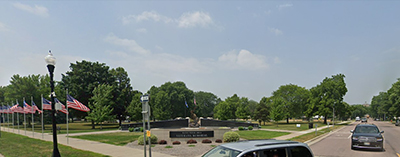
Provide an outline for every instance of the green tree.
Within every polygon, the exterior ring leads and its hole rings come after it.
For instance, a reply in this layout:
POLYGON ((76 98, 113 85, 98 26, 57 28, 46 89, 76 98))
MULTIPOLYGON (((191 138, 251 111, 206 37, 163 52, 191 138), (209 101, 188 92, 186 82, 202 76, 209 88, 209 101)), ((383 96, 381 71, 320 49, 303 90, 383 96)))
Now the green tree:
POLYGON ((281 98, 273 98, 272 101, 270 115, 270 119, 274 120, 278 127, 278 125, 279 121, 283 120, 286 116, 287 118, 287 113, 285 113, 286 108, 285 101, 281 98))
POLYGON ((345 81, 344 82, 345 75, 341 74, 336 74, 338 75, 334 75, 330 78, 326 77, 321 84, 316 86, 316 87, 311 90, 312 94, 312 99, 314 99, 310 102, 314 103, 312 106, 317 108, 317 113, 324 116, 324 124, 328 123, 327 122, 327 117, 332 114, 334 108, 341 108, 341 106, 345 104, 343 104, 343 98, 347 92, 347 89, 345 81))
POLYGON ((389 99, 389 94, 386 92, 380 92, 379 95, 373 97, 371 103, 371 113, 373 113, 373 116, 376 117, 381 117, 386 119, 385 115, 389 116, 389 108, 391 107, 391 103, 389 99))
POLYGON ((268 122, 270 118, 269 119, 270 115, 271 105, 272 101, 271 98, 264 97, 259 101, 261 102, 257 104, 256 109, 254 112, 254 119, 259 121, 260 126, 262 121, 263 122, 265 126, 265 122, 268 122))
MULTIPOLYGON (((112 85, 115 81, 109 71, 109 67, 105 63, 93 62, 82 60, 81 62, 71 63, 70 68, 71 71, 67 71, 65 75, 62 73, 62 80, 60 83, 63 89, 69 89, 69 94, 82 103, 86 105, 90 102, 93 103, 91 98, 93 97, 93 90, 101 84, 112 85)), ((78 117, 82 118, 86 116, 87 112, 82 112, 75 110, 71 110, 70 115, 71 113, 74 117, 78 117)), ((94 130, 94 122, 92 119, 92 127, 94 130)))
POLYGON ((94 96, 92 97, 93 103, 94 104, 89 103, 89 107, 91 108, 91 112, 86 117, 86 119, 94 121, 97 124, 101 123, 101 130, 102 128, 102 124, 105 120, 109 120, 111 118, 111 114, 113 110, 111 107, 114 103, 112 99, 114 98, 113 93, 114 91, 113 86, 102 84, 101 84, 93 90, 93 92, 94 96))
POLYGON ((115 69, 111 69, 110 72, 113 78, 114 82, 112 85, 115 87, 114 94, 114 105, 111 107, 114 109, 112 114, 115 115, 116 119, 119 119, 119 125, 120 127, 123 120, 124 120, 127 114, 126 110, 132 100, 133 94, 132 88, 130 82, 130 78, 128 77, 128 73, 121 67, 119 67, 115 69))
POLYGON ((196 100, 197 107, 197 111, 196 113, 198 117, 212 117, 214 113, 213 110, 216 105, 221 101, 217 96, 209 92, 199 91, 194 93, 196 100))
POLYGON ((249 103, 248 98, 244 98, 244 97, 240 99, 240 102, 236 110, 235 114, 236 118, 244 119, 246 120, 250 118, 250 114, 249 103))
POLYGON ((233 115, 232 116, 231 108, 232 106, 228 103, 225 101, 221 101, 214 109, 214 118, 221 120, 225 120, 232 119, 233 115))
POLYGON ((391 85, 393 86, 388 90, 389 100, 391 104, 391 107, 389 109, 389 113, 396 117, 400 117, 400 77, 397 82, 391 85))
POLYGON ((130 104, 127 108, 127 112, 130 117, 131 120, 138 121, 142 120, 142 103, 140 102, 140 98, 143 94, 141 92, 135 91, 133 92, 135 93, 130 104))

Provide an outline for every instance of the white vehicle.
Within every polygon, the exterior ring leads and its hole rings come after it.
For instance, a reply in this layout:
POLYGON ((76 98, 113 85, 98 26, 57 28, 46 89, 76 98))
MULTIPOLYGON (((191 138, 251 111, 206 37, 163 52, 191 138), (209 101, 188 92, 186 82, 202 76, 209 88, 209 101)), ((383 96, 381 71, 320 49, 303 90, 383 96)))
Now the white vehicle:
POLYGON ((360 121, 360 117, 356 117, 355 120, 356 121, 360 121))

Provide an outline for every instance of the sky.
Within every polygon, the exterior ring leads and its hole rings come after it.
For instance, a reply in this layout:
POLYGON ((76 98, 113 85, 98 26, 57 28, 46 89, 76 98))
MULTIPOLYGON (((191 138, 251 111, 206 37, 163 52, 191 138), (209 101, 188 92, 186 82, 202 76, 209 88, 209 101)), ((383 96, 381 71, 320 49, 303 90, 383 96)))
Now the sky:
POLYGON ((323 79, 340 73, 344 75, 348 91, 343 100, 350 104, 370 103, 372 98, 380 92, 388 90, 400 77, 400 38, 399 1, 222 1, 105 1, 0 1, 0 86, 9 86, 11 77, 16 74, 23 76, 38 74, 44 75, 48 73, 44 59, 50 49, 56 58, 55 81, 61 81, 61 75, 69 71, 69 65, 83 60, 104 63, 111 68, 123 67, 128 73, 134 89, 145 92, 152 86, 160 86, 166 82, 183 81, 190 90, 210 92, 223 99, 236 94, 241 97, 247 97, 252 100, 260 101, 262 97, 268 97, 282 85, 293 84, 309 89, 321 83, 323 79))

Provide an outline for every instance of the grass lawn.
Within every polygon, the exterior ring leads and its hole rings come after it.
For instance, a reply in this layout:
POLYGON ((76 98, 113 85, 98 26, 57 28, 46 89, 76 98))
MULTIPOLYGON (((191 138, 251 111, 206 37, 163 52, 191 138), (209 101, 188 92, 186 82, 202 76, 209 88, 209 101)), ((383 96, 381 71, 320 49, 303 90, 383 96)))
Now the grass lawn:
MULTIPOLYGON (((75 122, 73 123, 69 123, 68 126, 68 132, 70 133, 74 133, 91 132, 100 131, 117 130, 119 127, 117 123, 108 124, 104 124, 102 125, 103 129, 100 129, 100 125, 96 125, 94 130, 93 130, 90 122, 75 122)), ((56 133, 61 134, 66 134, 67 132, 67 125, 65 124, 58 124, 56 125, 61 127, 61 130, 58 132, 56 133)), ((34 126, 34 131, 38 133, 41 133, 42 131, 41 125, 40 123, 36 123, 34 126)), ((44 133, 51 133, 52 129, 52 124, 45 124, 45 128, 44 133)), ((28 131, 32 131, 32 126, 28 126, 27 124, 26 129, 28 131)), ((19 128, 24 131, 24 125, 20 125, 19 128)), ((15 127, 14 125, 14 129, 17 129, 17 124, 15 127)), ((12 126, 10 126, 10 129, 12 129, 12 126)), ((1 127, 6 126, 8 125, 4 125, 1 127)))
MULTIPOLYGON (((332 132, 332 127, 328 127, 330 128, 326 128, 321 130, 317 130, 317 134, 316 135, 315 131, 307 134, 301 135, 287 140, 297 141, 300 142, 304 142, 310 140, 314 138, 330 132, 331 130, 332 132)), ((343 124, 336 124, 333 130, 340 129, 338 128, 344 127, 342 126, 349 124, 347 123, 343 124)))
MULTIPOLYGON (((0 154, 1 154, 7 157, 48 157, 52 155, 53 149, 53 144, 52 142, 35 139, 24 136, 6 132, 1 132, 0 145, 0 154)), ((58 144, 58 146, 61 156, 66 157, 79 157, 83 156, 88 157, 104 157, 107 155, 104 155, 88 151, 79 150, 71 147, 58 144)))
MULTIPOLYGON (((307 121, 299 121, 287 123, 282 121, 283 122, 278 122, 278 124, 274 123, 266 123, 266 125, 261 125, 261 128, 266 129, 271 129, 286 130, 297 131, 301 131, 308 130, 309 125, 307 121), (300 124, 300 127, 297 127, 296 124, 300 124)), ((327 125, 323 124, 323 121, 319 122, 316 121, 312 123, 314 123, 314 128, 317 123, 318 127, 325 126, 327 125)))
POLYGON ((117 132, 119 133, 114 133, 96 134, 89 135, 75 136, 69 136, 72 138, 76 138, 94 141, 116 145, 121 146, 123 146, 138 139, 139 136, 143 136, 143 133, 141 132, 117 132))
POLYGON ((245 131, 235 131, 241 136, 239 137, 247 140, 264 139, 272 139, 276 137, 286 135, 291 133, 283 132, 266 131, 262 130, 247 130, 245 131))

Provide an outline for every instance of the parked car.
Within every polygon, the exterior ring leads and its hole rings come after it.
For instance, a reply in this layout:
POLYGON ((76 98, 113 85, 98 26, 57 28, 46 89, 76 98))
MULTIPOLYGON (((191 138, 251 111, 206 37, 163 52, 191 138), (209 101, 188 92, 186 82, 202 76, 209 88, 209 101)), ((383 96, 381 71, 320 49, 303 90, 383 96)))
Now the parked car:
POLYGON ((399 118, 398 120, 397 118, 395 125, 395 126, 399 126, 400 122, 399 118))
POLYGON ((361 117, 361 122, 363 122, 367 123, 367 119, 368 118, 364 117, 362 119, 361 117))
POLYGON ((356 117, 355 119, 356 123, 358 121, 360 121, 360 117, 356 117))
POLYGON ((313 157, 313 154, 311 150, 308 145, 303 143, 294 141, 276 140, 271 139, 269 140, 256 140, 242 141, 230 143, 223 144, 216 147, 206 153, 201 157, 228 157, 226 156, 233 157, 272 157, 277 156, 282 157, 280 156, 287 157, 313 157))
POLYGON ((355 129, 350 131, 352 133, 351 144, 351 149, 360 148, 364 149, 362 148, 375 149, 384 150, 383 146, 384 140, 382 133, 384 133, 384 131, 380 131, 378 127, 376 125, 372 124, 359 124, 357 125, 356 125, 355 129))

